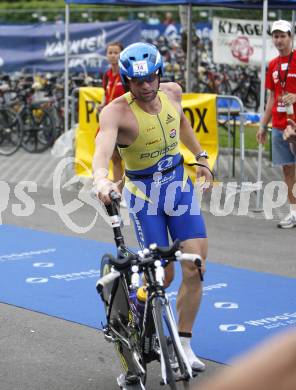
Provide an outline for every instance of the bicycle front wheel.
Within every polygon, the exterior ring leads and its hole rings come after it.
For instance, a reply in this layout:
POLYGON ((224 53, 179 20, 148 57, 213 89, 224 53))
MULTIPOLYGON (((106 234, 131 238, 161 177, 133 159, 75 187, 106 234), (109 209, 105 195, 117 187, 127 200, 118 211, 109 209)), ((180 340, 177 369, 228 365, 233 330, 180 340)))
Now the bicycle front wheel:
POLYGON ((0 155, 8 156, 14 154, 19 148, 21 144, 23 134, 21 121, 18 115, 13 111, 9 109, 5 108, 1 108, 0 111, 0 155))
MULTIPOLYGON (((140 342, 140 337, 139 330, 134 322, 134 317, 129 304, 126 289, 122 280, 118 279, 113 283, 109 283, 103 290, 101 294, 104 304, 109 329, 108 336, 115 344, 115 350, 119 358, 122 367, 123 375, 118 383, 121 389, 143 390, 146 379, 146 364, 141 353, 140 342)), ((101 264, 101 276, 104 276, 111 272, 110 255, 106 254, 102 257, 101 264)))
POLYGON ((156 331, 159 343, 160 353, 161 373, 164 383, 169 385, 172 390, 177 390, 174 373, 171 365, 169 352, 167 339, 167 335, 165 334, 163 318, 163 311, 165 302, 161 297, 157 297, 153 299, 152 307, 153 306, 152 310, 156 331))

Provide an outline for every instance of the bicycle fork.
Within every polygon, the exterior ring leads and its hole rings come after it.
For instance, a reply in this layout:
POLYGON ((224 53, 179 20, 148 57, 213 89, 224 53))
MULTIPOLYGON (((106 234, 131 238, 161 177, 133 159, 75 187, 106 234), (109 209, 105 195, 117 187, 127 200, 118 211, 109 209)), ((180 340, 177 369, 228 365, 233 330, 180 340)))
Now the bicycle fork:
MULTIPOLYGON (((171 337, 174 340, 173 345, 175 345, 178 350, 180 354, 187 371, 188 375, 179 378, 179 380, 187 380, 193 377, 193 374, 191 366, 185 353, 183 347, 181 343, 176 324, 174 317, 169 300, 165 293, 165 297, 162 301, 162 316, 166 323, 171 337)), ((168 384, 167 372, 165 360, 161 346, 160 348, 160 354, 161 374, 164 384, 168 384)), ((155 325, 157 323, 154 304, 152 312, 155 325)), ((159 337, 159 331, 156 326, 157 337, 159 337)))

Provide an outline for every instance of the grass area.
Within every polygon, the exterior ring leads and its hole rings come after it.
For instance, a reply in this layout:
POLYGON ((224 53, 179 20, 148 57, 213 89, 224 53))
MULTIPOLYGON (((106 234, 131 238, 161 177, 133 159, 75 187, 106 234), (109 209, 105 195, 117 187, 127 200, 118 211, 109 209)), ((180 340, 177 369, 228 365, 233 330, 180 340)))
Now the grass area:
MULTIPOLYGON (((246 125, 245 128, 244 132, 245 138, 245 149, 256 150, 258 149, 258 144, 256 138, 256 133, 258 129, 258 126, 254 125, 246 125)), ((219 143, 220 147, 228 147, 228 128, 220 125, 219 128, 219 143)), ((236 149, 239 149, 240 145, 240 130, 239 126, 236 126, 235 141, 235 145, 236 149)), ((269 153, 270 147, 270 143, 268 140, 263 149, 269 153)), ((233 138, 231 135, 230 140, 230 145, 232 149, 233 142, 233 138)), ((232 133, 233 131, 233 127, 231 124, 230 129, 232 133)))

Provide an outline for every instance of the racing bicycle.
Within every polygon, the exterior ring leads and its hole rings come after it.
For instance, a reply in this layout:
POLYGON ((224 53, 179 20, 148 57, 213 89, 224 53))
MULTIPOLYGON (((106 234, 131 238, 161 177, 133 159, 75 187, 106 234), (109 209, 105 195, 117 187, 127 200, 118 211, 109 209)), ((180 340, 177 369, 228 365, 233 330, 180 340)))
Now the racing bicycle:
POLYGON ((104 305, 106 316, 106 325, 102 326, 106 340, 115 344, 115 348, 119 356, 123 372, 116 380, 121 389, 140 390, 145 388, 147 364, 155 360, 160 362, 162 385, 168 385, 171 390, 177 390, 176 381, 182 381, 185 389, 189 387, 189 381, 194 374, 182 347, 170 302, 164 286, 164 269, 172 261, 190 260, 197 265, 201 279, 202 279, 200 255, 187 254, 180 252, 180 241, 176 241, 169 247, 158 247, 155 243, 136 253, 126 246, 124 240, 121 229, 118 200, 114 191, 111 195, 112 202, 106 208, 111 220, 117 252, 117 257, 107 254, 102 257, 100 270, 101 274, 96 286, 104 305), (144 308, 142 314, 138 309, 132 293, 140 286, 141 275, 142 273, 147 296, 144 303, 144 308))

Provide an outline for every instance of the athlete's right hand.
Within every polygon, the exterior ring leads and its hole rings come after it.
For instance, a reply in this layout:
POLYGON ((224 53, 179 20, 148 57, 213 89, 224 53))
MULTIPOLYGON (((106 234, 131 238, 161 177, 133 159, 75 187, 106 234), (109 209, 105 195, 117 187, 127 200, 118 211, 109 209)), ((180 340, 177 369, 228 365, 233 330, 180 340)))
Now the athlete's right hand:
POLYGON ((114 191, 118 193, 120 197, 121 196, 120 192, 117 186, 114 182, 107 178, 102 178, 98 180, 96 180, 96 190, 98 198, 106 205, 110 204, 111 203, 110 194, 113 190, 114 191))

